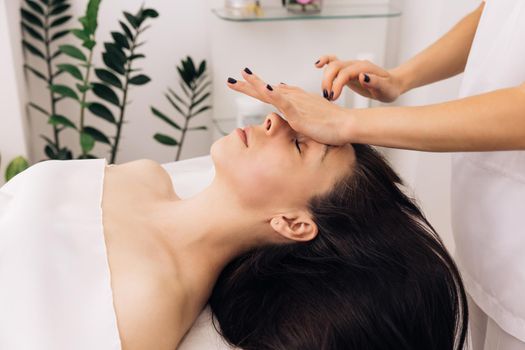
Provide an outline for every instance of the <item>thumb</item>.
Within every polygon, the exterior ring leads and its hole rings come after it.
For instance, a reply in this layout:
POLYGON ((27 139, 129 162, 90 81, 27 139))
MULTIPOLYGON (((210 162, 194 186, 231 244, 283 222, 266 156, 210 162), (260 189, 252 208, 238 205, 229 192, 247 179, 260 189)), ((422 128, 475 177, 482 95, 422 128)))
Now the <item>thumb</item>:
POLYGON ((360 81, 362 87, 371 90, 381 91, 384 87, 384 79, 381 78, 374 74, 370 73, 361 73, 359 77, 359 81, 360 81))

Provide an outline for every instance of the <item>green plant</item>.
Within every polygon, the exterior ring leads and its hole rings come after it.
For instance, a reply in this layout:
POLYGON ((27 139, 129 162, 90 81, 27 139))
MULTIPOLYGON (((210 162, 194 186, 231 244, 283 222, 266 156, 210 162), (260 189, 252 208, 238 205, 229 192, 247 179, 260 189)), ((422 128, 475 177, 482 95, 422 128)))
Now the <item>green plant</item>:
MULTIPOLYGON (((56 46, 70 31, 62 27, 73 17, 66 13, 70 7, 69 1, 65 0, 39 0, 39 2, 32 0, 25 0, 25 7, 21 7, 21 25, 24 36, 22 43, 24 50, 45 63, 45 70, 42 71, 25 62, 24 66, 25 70, 30 72, 35 76, 45 82, 48 87, 53 85, 56 77, 62 72, 53 68, 53 61, 62 53, 57 50, 53 52, 56 46)), ((52 122, 56 119, 57 113, 57 104, 64 97, 58 97, 54 91, 50 90, 49 93, 50 103, 49 110, 34 103, 29 103, 29 106, 48 117, 49 123, 52 124, 53 132, 53 140, 44 135, 40 135, 46 142, 45 151, 48 157, 52 159, 72 159, 72 152, 66 147, 61 147, 59 134, 65 127, 52 122)))
POLYGON ((186 59, 182 59, 180 67, 176 66, 179 76, 179 85, 185 97, 184 99, 169 87, 165 96, 174 109, 184 118, 184 126, 182 127, 172 118, 169 117, 159 110, 153 107, 150 108, 153 114, 180 132, 180 140, 165 134, 157 133, 152 137, 160 143, 169 146, 178 147, 175 161, 179 160, 186 134, 188 131, 203 130, 207 130, 207 126, 189 127, 190 120, 201 113, 211 108, 211 105, 200 106, 207 100, 210 95, 209 87, 211 82, 206 80, 206 60, 202 61, 197 69, 189 55, 186 59))
MULTIPOLYGON (((29 164, 27 160, 23 157, 21 156, 17 156, 19 157, 14 158, 8 165, 6 169, 5 175, 5 179, 6 183, 8 181, 19 173, 28 168, 29 164)), ((1 154, 0 156, 0 166, 1 164, 1 154)))
MULTIPOLYGON (((102 118, 116 126, 116 135, 113 142, 107 141, 111 148, 110 163, 115 163, 127 104, 130 85, 144 85, 151 80, 147 75, 133 73, 141 70, 132 67, 133 62, 138 59, 145 58, 145 54, 136 53, 137 48, 144 44, 144 42, 138 42, 139 36, 150 27, 144 25, 146 19, 158 17, 158 12, 152 8, 141 9, 134 15, 124 11, 126 22, 119 21, 122 31, 115 31, 111 33, 113 41, 104 44, 105 50, 102 56, 106 68, 95 69, 95 73, 101 82, 93 84, 93 93, 118 109, 118 118, 114 116, 110 108, 101 103, 93 102, 89 104, 89 110, 95 115, 102 118)), ((99 140, 106 135, 99 135, 99 140)))
POLYGON ((88 153, 94 148, 96 138, 100 136, 100 131, 91 127, 85 127, 85 110, 88 105, 86 101, 87 92, 91 89, 90 78, 94 48, 96 44, 95 37, 97 26, 97 20, 99 7, 101 0, 89 0, 84 17, 78 18, 82 28, 70 30, 72 34, 82 41, 82 46, 87 50, 87 54, 81 49, 73 45, 61 45, 59 48, 60 52, 74 59, 80 61, 77 65, 71 64, 60 64, 56 66, 62 71, 68 73, 79 82, 75 83, 76 90, 68 86, 59 84, 54 84, 49 87, 51 91, 65 98, 70 98, 78 102, 80 107, 80 115, 78 127, 68 117, 61 115, 54 115, 50 117, 50 122, 55 125, 72 128, 79 132, 80 137, 81 154, 78 158, 94 158, 96 157, 88 153))

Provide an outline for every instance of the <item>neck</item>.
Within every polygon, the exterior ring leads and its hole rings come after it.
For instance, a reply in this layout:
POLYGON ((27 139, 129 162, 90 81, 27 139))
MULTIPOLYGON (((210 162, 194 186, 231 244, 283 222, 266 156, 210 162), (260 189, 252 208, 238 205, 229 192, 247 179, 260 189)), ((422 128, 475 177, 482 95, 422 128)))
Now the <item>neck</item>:
POLYGON ((215 279, 226 264, 235 257, 251 249, 269 242, 270 233, 267 221, 262 214, 245 208, 233 198, 232 193, 215 178, 211 185, 198 194, 190 198, 182 200, 178 199, 162 202, 152 215, 151 220, 159 233, 163 242, 178 266, 191 266, 192 278, 210 278, 215 279))

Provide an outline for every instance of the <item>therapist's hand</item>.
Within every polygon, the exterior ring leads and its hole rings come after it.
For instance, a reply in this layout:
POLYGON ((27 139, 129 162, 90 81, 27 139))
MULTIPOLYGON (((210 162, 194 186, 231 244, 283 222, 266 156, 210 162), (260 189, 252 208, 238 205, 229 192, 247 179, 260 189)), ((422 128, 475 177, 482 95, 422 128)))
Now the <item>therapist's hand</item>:
POLYGON ((382 102, 394 102, 402 92, 400 80, 388 71, 368 61, 343 61, 332 55, 324 55, 314 64, 318 68, 324 68, 323 78, 321 86, 323 94, 330 100, 335 100, 341 95, 343 87, 346 85, 355 92, 366 97, 375 99, 382 102))
POLYGON ((283 114, 290 125, 294 130, 318 142, 336 146, 345 144, 350 142, 348 130, 349 121, 348 110, 342 108, 318 95, 309 93, 299 88, 283 84, 273 85, 269 85, 253 73, 252 74, 242 71, 242 75, 245 81, 228 79, 228 86, 232 89, 273 105, 283 114))

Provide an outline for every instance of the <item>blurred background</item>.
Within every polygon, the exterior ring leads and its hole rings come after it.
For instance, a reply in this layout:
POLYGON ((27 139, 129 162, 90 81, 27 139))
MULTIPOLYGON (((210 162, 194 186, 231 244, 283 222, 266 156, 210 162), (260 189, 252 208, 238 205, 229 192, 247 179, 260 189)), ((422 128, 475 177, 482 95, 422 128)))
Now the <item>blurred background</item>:
MULTIPOLYGON (((225 82, 229 76, 239 78, 241 69, 248 67, 271 83, 285 82, 321 94, 321 71, 314 68, 314 63, 322 54, 334 54, 343 59, 367 59, 386 68, 391 68, 414 55, 438 38, 460 19, 479 4, 479 0, 440 0, 436 1, 402 0, 323 0, 321 13, 310 13, 300 6, 290 13, 280 0, 262 0, 254 7, 254 1, 212 0, 102 0, 98 9, 98 26, 93 36, 97 44, 91 51, 93 69, 88 80, 83 62, 59 50, 60 45, 79 47, 88 60, 90 50, 81 46, 82 33, 64 35, 49 43, 50 54, 59 53, 53 58, 55 111, 54 126, 50 123, 51 107, 45 45, 38 37, 51 22, 44 22, 39 29, 39 8, 55 10, 58 14, 48 20, 63 19, 67 22, 57 24, 52 34, 83 26, 77 19, 85 15, 88 0, 0 0, 0 122, 1 186, 7 166, 14 157, 22 156, 31 164, 47 158, 90 156, 111 158, 117 130, 121 122, 114 162, 121 163, 141 158, 148 158, 164 163, 206 155, 213 141, 239 126, 258 122, 271 108, 230 91, 225 82), (135 33, 134 23, 140 18, 142 7, 154 10, 141 24, 137 52, 144 56, 132 60, 133 74, 115 75, 121 83, 132 80, 127 89, 111 85, 111 78, 104 74, 115 64, 104 59, 117 44, 127 45, 116 32, 126 35, 121 22, 135 33), (79 130, 79 112, 82 108, 82 95, 86 96, 85 102, 96 102, 110 110, 84 106, 84 122, 91 128, 83 137, 79 130), (116 90, 118 104, 103 87, 82 93, 81 84, 88 81, 116 90), (54 128, 59 130, 60 148, 55 149, 54 128), (80 70, 82 79, 75 78, 76 70, 66 65, 73 65, 80 70), (193 113, 185 108, 194 103, 193 113), (65 86, 75 91, 76 99, 65 86), (250 2, 250 8, 238 9, 250 2), (68 149, 60 154, 61 146, 68 149)), ((453 251, 449 214, 450 155, 385 149, 385 154, 402 177, 449 248, 453 251)), ((456 98, 461 77, 452 79, 410 92, 396 101, 396 105, 420 105, 440 102, 456 98)), ((378 105, 346 91, 337 102, 350 108, 374 107, 378 105)))

